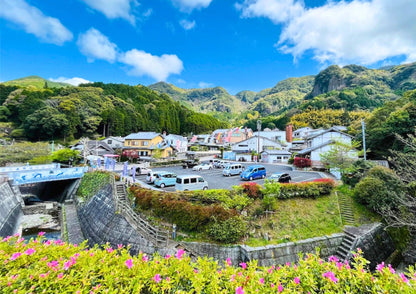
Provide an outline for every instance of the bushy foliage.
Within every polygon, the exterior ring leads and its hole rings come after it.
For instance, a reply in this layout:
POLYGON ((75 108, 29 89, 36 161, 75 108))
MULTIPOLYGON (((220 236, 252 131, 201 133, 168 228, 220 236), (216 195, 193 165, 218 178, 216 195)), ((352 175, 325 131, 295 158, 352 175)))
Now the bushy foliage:
POLYGON ((258 184, 254 182, 247 182, 249 183, 244 183, 240 185, 243 189, 243 192, 249 197, 253 199, 261 198, 262 196, 262 187, 258 184))
POLYGON ((12 145, 7 145, 1 146, 0 151, 0 166, 4 166, 8 163, 25 163, 30 161, 35 158, 40 157, 44 157, 49 156, 50 152, 50 147, 48 143, 42 142, 31 143, 29 142, 19 142, 12 145))
POLYGON ((279 199, 286 199, 295 197, 308 198, 316 198, 320 196, 330 194, 336 183, 331 179, 320 179, 312 182, 290 183, 282 184, 280 188, 280 192, 278 196, 279 199))
POLYGON ((72 162, 76 162, 81 158, 80 153, 78 150, 73 150, 69 148, 65 148, 56 151, 52 153, 51 158, 53 162, 67 163, 71 161, 72 162))
POLYGON ((106 185, 110 183, 110 179, 111 175, 109 172, 101 171, 93 171, 95 172, 85 173, 81 180, 81 182, 78 188, 77 192, 77 196, 81 198, 82 199, 87 200, 98 192, 106 185))
POLYGON ((255 293, 397 293, 412 294, 416 286, 416 271, 414 266, 410 266, 405 272, 399 274, 389 265, 379 264, 373 274, 368 268, 368 261, 363 258, 360 253, 354 255, 352 263, 342 263, 332 256, 326 262, 317 255, 309 254, 300 258, 297 265, 290 264, 267 267, 258 266, 256 261, 232 265, 231 259, 221 262, 205 257, 192 261, 181 249, 173 256, 148 255, 141 253, 136 256, 131 256, 123 245, 113 248, 107 245, 102 249, 96 248, 87 248, 85 243, 79 245, 67 244, 59 240, 53 241, 39 237, 26 243, 18 236, 4 238, 0 243, 0 287, 3 293, 136 293, 255 293))
POLYGON ((295 157, 294 160, 293 165, 298 168, 303 168, 312 166, 311 165, 311 160, 309 158, 295 157))
MULTIPOLYGON (((177 224, 179 229, 189 232, 205 232, 205 226, 214 221, 223 221, 237 215, 237 211, 233 209, 226 209, 214 200, 214 202, 210 201, 209 205, 205 205, 198 203, 193 203, 186 200, 176 193, 164 193, 132 186, 131 190, 135 197, 136 208, 146 210, 151 210, 155 215, 173 223, 177 224)), ((190 196, 187 194, 186 198, 190 196)))
POLYGON ((246 222, 239 217, 233 217, 223 221, 215 222, 211 224, 208 228, 207 232, 210 237, 214 240, 223 243, 227 243, 229 244, 238 242, 242 238, 246 232, 247 228, 246 222))
POLYGON ((253 202, 243 191, 242 187, 238 186, 233 186, 233 190, 219 189, 215 189, 203 191, 195 191, 181 194, 181 198, 182 197, 190 201, 198 201, 202 203, 208 204, 217 203, 227 209, 233 208, 239 211, 243 210, 246 206, 253 202))
POLYGON ((364 160, 356 160, 358 161, 354 162, 350 169, 346 172, 342 174, 342 180, 344 183, 353 187, 363 178, 372 167, 374 167, 374 163, 364 160))
POLYGON ((387 168, 379 166, 376 166, 369 170, 368 174, 355 186, 354 192, 354 196, 357 201, 368 206, 374 211, 379 212, 385 209, 392 209, 396 208, 400 198, 402 198, 406 187, 404 185, 393 171, 387 168))

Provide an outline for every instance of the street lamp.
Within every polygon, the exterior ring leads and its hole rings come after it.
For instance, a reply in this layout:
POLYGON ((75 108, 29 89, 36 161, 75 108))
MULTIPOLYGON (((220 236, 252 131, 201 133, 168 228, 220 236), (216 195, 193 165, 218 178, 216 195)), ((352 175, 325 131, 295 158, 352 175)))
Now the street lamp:
POLYGON ((262 123, 261 120, 257 120, 257 125, 258 137, 257 156, 257 162, 259 162, 260 148, 260 139, 261 123, 262 123))

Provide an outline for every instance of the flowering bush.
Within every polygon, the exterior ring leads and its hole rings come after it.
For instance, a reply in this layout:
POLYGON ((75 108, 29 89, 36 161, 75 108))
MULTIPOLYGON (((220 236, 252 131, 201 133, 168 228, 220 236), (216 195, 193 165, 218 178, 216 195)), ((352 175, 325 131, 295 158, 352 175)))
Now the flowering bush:
POLYGON ((404 273, 396 274, 392 267, 383 263, 378 265, 376 271, 372 274, 367 267, 368 262, 360 254, 356 255, 352 264, 342 263, 332 256, 327 262, 315 255, 309 254, 305 258, 301 257, 297 265, 288 264, 279 266, 263 267, 257 266, 257 261, 235 264, 229 259, 222 263, 206 258, 199 258, 194 262, 180 250, 173 256, 148 256, 141 253, 137 256, 130 256, 127 248, 120 245, 116 249, 106 246, 103 250, 96 247, 88 249, 82 244, 78 246, 58 241, 46 240, 41 236, 26 243, 18 236, 4 238, 0 243, 0 288, 3 293, 177 293, 181 292, 206 293, 331 293, 415 293, 416 285, 416 271, 413 265, 404 273))
POLYGON ((295 157, 294 160, 293 165, 298 168, 303 168, 312 166, 311 165, 311 160, 308 158, 295 157))
POLYGON ((258 184, 254 182, 247 182, 249 183, 244 183, 240 185, 243 187, 243 192, 249 197, 253 199, 261 198, 262 194, 262 187, 258 184))

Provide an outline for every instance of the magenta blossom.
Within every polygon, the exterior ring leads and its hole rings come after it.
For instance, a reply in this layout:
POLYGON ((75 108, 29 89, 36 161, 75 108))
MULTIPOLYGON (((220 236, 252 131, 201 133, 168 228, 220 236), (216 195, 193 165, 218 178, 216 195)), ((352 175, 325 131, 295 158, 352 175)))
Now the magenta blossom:
POLYGON ((246 269, 247 268, 247 264, 243 262, 239 264, 242 268, 242 269, 246 269))
POLYGON ((264 278, 260 278, 259 280, 260 284, 264 284, 264 278))
POLYGON ((153 278, 153 280, 157 283, 159 283, 161 280, 160 274, 156 274, 153 278))
POLYGON ((244 294, 245 293, 242 287, 240 286, 236 288, 236 294, 244 294))
POLYGON ((19 252, 15 252, 17 253, 13 253, 10 259, 10 260, 14 260, 21 256, 21 253, 19 252))
POLYGON ((300 283, 300 281, 299 277, 295 277, 294 280, 295 283, 298 284, 300 283))
POLYGON ((279 283, 278 287, 278 291, 280 294, 283 290, 283 288, 281 284, 279 283))
POLYGON ((333 272, 329 271, 327 272, 322 274, 323 277, 328 278, 333 282, 336 284, 337 283, 339 279, 335 277, 335 274, 333 272))
POLYGON ((381 272, 383 269, 385 264, 384 263, 383 261, 382 263, 377 265, 376 267, 376 271, 377 270, 381 272))
POLYGON ((129 270, 133 265, 133 260, 131 259, 127 259, 129 260, 126 260, 125 264, 128 268, 129 270))
POLYGON ((229 258, 227 258, 226 262, 228 266, 231 266, 232 264, 231 259, 229 258))
POLYGON ((177 259, 182 259, 183 254, 184 256, 185 251, 181 249, 179 249, 176 254, 177 255, 175 255, 177 259))
POLYGON ((144 262, 148 262, 149 258, 147 255, 143 255, 142 259, 144 262))
POLYGON ((403 282, 408 283, 409 281, 405 274, 404 273, 400 273, 400 277, 401 277, 403 282))
POLYGON ((46 233, 42 231, 38 233, 38 236, 42 236, 46 233))

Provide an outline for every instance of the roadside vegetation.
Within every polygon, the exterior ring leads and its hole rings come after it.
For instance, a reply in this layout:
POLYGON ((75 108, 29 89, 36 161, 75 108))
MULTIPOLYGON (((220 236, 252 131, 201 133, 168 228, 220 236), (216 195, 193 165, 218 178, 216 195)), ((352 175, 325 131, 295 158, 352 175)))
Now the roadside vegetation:
POLYGON ((88 200, 91 197, 97 193, 105 186, 110 183, 111 173, 103 171, 96 171, 89 173, 85 173, 82 179, 78 189, 76 195, 84 201, 88 200))

